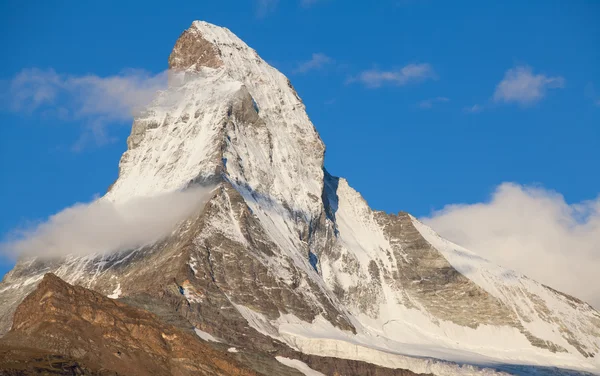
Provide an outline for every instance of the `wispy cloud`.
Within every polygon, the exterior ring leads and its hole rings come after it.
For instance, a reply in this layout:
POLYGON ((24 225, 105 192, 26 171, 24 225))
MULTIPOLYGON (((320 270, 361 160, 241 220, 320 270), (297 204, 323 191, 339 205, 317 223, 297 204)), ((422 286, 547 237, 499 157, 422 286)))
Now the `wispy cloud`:
POLYGON ((431 65, 426 63, 420 64, 409 64, 397 70, 385 71, 374 69, 361 72, 358 76, 349 78, 347 81, 348 83, 359 82, 370 88, 378 88, 385 84, 389 84, 399 86, 403 86, 410 83, 421 82, 430 79, 436 79, 437 77, 431 65))
POLYGON ((440 96, 438 97, 432 98, 424 100, 418 103, 418 106, 422 109, 431 109, 435 103, 443 103, 448 102, 451 100, 449 98, 440 96))
POLYGON ((503 79, 496 87, 493 98, 493 102, 516 103, 525 106, 532 104, 542 99, 546 94, 548 89, 563 88, 565 83, 565 78, 558 76, 550 77, 543 74, 534 74, 532 68, 528 66, 518 66, 507 71, 503 79))
POLYGON ((103 77, 91 74, 78 76, 74 75, 60 74, 51 69, 46 70, 36 69, 24 69, 11 80, 8 89, 11 110, 15 111, 32 113, 37 112, 52 113, 64 120, 80 120, 86 124, 86 130, 75 146, 80 149, 87 141, 92 141, 98 144, 104 144, 111 140, 106 131, 106 127, 109 123, 128 121, 147 105, 151 102, 158 92, 167 88, 167 72, 154 74, 141 70, 127 70, 118 75, 103 77))
POLYGON ((334 60, 326 55, 322 53, 313 53, 310 60, 299 63, 297 67, 293 72, 294 74, 301 73, 305 73, 312 70, 324 68, 323 67, 334 62, 334 60))
POLYGON ((274 12, 278 6, 279 0, 257 0, 256 3, 256 16, 259 18, 263 18, 274 12))
POLYGON ((482 111, 483 111, 483 106, 478 104, 476 104, 474 105, 465 107, 463 110, 464 112, 469 113, 478 113, 482 111))
POLYGON ((17 231, 13 233, 13 238, 0 243, 0 252, 10 257, 27 256, 54 257, 70 254, 82 255, 123 251, 154 243, 169 234, 179 222, 188 218, 194 213, 200 210, 210 197, 212 187, 198 187, 179 192, 174 192, 158 196, 134 198, 129 201, 118 203, 100 199, 86 204, 76 204, 59 212, 31 229, 17 231))
POLYGON ((594 200, 569 205, 561 194, 538 187, 529 187, 511 183, 504 183, 497 187, 489 201, 480 203, 449 205, 423 221, 431 226, 441 235, 463 246, 496 263, 518 271, 540 282, 583 299, 600 309, 600 286, 597 282, 597 275, 600 264, 600 196, 594 200))

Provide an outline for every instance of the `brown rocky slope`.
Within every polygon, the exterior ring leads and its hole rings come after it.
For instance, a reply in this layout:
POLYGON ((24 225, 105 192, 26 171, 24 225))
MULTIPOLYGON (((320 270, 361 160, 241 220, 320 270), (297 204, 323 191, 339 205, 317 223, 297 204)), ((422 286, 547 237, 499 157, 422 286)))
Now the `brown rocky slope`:
POLYGON ((229 344, 201 341, 193 331, 191 324, 183 319, 165 321, 165 315, 158 316, 147 311, 104 296, 86 288, 69 284, 53 274, 47 273, 33 292, 26 297, 16 310, 12 328, 0 341, 0 375, 182 375, 281 375, 300 376, 300 372, 276 362, 275 355, 299 359, 328 375, 414 376, 412 372, 378 367, 368 363, 300 354, 282 345, 276 353, 246 351, 228 352, 229 344))
MULTIPOLYGON (((34 348, 42 352, 46 351, 50 354, 61 354, 77 360, 92 372, 127 375, 256 375, 252 370, 240 365, 226 352, 216 350, 199 340, 194 334, 161 322, 154 314, 105 297, 98 293, 79 286, 72 286, 52 274, 46 274, 36 290, 21 303, 16 311, 12 329, 1 341, 6 348, 34 348)), ((0 365, 8 369, 10 352, 6 351, 0 365)))

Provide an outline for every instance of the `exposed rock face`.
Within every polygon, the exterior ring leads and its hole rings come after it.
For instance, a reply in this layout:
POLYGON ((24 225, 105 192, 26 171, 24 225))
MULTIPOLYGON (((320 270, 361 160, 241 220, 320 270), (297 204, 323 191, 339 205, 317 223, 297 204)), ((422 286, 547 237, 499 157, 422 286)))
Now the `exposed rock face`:
POLYGON ((153 314, 107 298, 98 293, 79 286, 71 286, 52 274, 46 274, 36 290, 26 298, 16 311, 12 329, 2 340, 4 344, 33 347, 57 354, 64 354, 79 360, 93 371, 110 370, 122 375, 192 375, 196 374, 217 375, 256 375, 252 371, 238 364, 225 352, 216 351, 200 341, 195 334, 164 324, 153 314))
MULTIPOLYGON (((139 249, 54 260, 22 260, 0 285, 0 330, 7 331, 15 308, 47 271, 105 295, 117 294, 130 304, 158 314, 162 319, 176 324, 181 319, 233 346, 259 353, 284 353, 293 348, 316 360, 307 363, 318 371, 326 363, 316 355, 365 361, 387 368, 442 375, 475 374, 485 366, 500 370, 513 370, 515 364, 536 364, 593 370, 600 370, 600 314, 588 305, 513 272, 493 265, 470 252, 439 237, 407 213, 391 215, 373 210, 344 179, 332 176, 323 169, 324 147, 290 82, 227 29, 197 21, 181 36, 168 60, 171 68, 184 78, 162 95, 135 122, 121 161, 119 177, 103 200, 124 201, 137 196, 157 195, 199 184, 215 186, 212 199, 162 241, 139 249)), ((348 363, 357 372, 365 368, 375 372, 372 364, 348 363)))
MULTIPOLYGON (((269 354, 227 351, 227 345, 201 341, 194 333, 192 326, 179 318, 178 327, 164 322, 164 315, 158 316, 145 310, 108 298, 98 293, 79 286, 72 286, 52 274, 46 274, 35 290, 17 307, 11 331, 0 340, 0 375, 13 375, 42 373, 62 375, 234 375, 301 375, 292 369, 280 364, 269 354), (256 368, 263 372, 257 373, 248 367, 256 368)), ((360 370, 361 374, 414 376, 412 372, 386 369, 366 363, 302 355, 288 349, 284 349, 286 355, 302 358, 316 367, 328 370, 329 375, 344 370, 360 370)))
POLYGON ((213 44, 205 39, 199 29, 195 28, 190 28, 182 33, 177 41, 169 58, 169 68, 176 70, 184 70, 196 67, 199 69, 203 67, 217 68, 223 65, 218 48, 213 44))
MULTIPOLYGON (((28 347, 24 348, 11 345, 0 345, 0 375, 5 376, 51 375, 71 376, 76 375, 94 376, 109 375, 109 372, 98 372, 91 370, 72 358, 66 356, 28 347)), ((112 371, 112 375, 116 374, 112 371)))

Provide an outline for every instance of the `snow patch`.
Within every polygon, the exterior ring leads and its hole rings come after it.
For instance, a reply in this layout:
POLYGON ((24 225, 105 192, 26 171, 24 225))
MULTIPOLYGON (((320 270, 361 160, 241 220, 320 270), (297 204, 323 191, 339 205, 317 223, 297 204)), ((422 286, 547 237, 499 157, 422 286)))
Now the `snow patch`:
POLYGON ((325 376, 323 373, 316 371, 311 368, 305 363, 299 360, 278 356, 277 355, 276 360, 285 365, 291 368, 298 370, 306 376, 325 376))
POLYGON ((196 276, 198 272, 197 268, 198 262, 196 258, 192 256, 191 256, 189 261, 188 263, 194 274, 196 276))
POLYGON ((111 294, 106 297, 113 299, 118 299, 120 296, 122 292, 121 287, 119 282, 116 287, 112 294, 111 294))
POLYGON ((216 342, 220 343, 221 341, 217 339, 209 333, 208 333, 197 328, 194 328, 195 333, 202 339, 205 341, 210 342, 216 342))

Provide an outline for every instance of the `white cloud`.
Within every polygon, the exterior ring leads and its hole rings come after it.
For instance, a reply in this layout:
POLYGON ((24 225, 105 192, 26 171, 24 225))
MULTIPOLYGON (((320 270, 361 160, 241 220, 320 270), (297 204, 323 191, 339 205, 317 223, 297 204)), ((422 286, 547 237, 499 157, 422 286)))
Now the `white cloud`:
POLYGON ((436 77, 435 73, 431 65, 426 63, 421 64, 409 64, 397 70, 389 71, 383 71, 376 69, 369 70, 362 72, 357 76, 349 79, 348 82, 361 82, 366 86, 372 88, 377 88, 387 83, 400 86, 415 82, 420 82, 429 79, 435 79, 436 77))
POLYGON ((564 78, 559 76, 551 77, 541 74, 534 74, 531 68, 527 66, 519 66, 507 71, 502 81, 497 86, 493 98, 495 102, 513 103, 518 103, 522 105, 527 105, 535 103, 544 97, 548 89, 559 88, 563 88, 565 82, 564 78))
POLYGON ((53 70, 25 69, 15 76, 10 83, 8 93, 11 98, 11 106, 14 111, 53 113, 62 119, 81 120, 86 124, 87 129, 78 143, 81 147, 83 142, 92 139, 99 145, 108 142, 111 138, 107 135, 106 127, 109 123, 128 121, 153 100, 157 92, 167 88, 168 72, 153 74, 140 70, 127 70, 118 75, 103 77, 91 74, 79 76, 74 75, 60 74, 53 70))
POLYGON ((105 116, 111 119, 121 120, 130 118, 153 99, 158 91, 167 88, 167 71, 154 75, 141 70, 129 70, 114 76, 101 77, 94 75, 87 75, 79 76, 58 74, 53 70, 27 69, 20 72, 11 82, 10 90, 13 95, 13 108, 19 110, 26 110, 33 111, 44 105, 54 105, 60 98, 65 96, 73 102, 69 109, 77 115, 86 116, 105 116))
POLYGON ((279 0, 257 0, 256 3, 256 13, 257 17, 262 18, 266 17, 266 16, 275 11, 279 2, 279 0))
POLYGON ((123 203, 113 203, 103 199, 85 204, 76 204, 52 216, 32 229, 15 232, 12 239, 0 245, 2 252, 11 256, 31 256, 52 257, 70 254, 83 255, 100 252, 113 252, 131 249, 156 242, 170 233, 178 223, 201 209, 210 196, 211 188, 192 188, 182 192, 178 192, 152 197, 137 198, 123 203))
POLYGON ((292 73, 305 73, 309 71, 322 68, 326 65, 333 63, 333 59, 322 53, 313 53, 311 59, 307 61, 300 63, 297 67, 292 73))
POLYGON ((451 100, 449 98, 445 97, 434 97, 436 98, 432 98, 419 102, 418 106, 422 109, 428 109, 432 108, 435 103, 443 103, 448 102, 451 100))
POLYGON ((540 282, 584 300, 600 309, 600 285, 598 281, 598 272, 600 268, 600 196, 594 200, 571 204, 566 203, 564 197, 558 193, 537 187, 530 187, 509 183, 504 183, 497 188, 488 202, 469 204, 450 205, 423 220, 441 235, 463 246, 496 263, 518 271, 540 282))
POLYGON ((474 104, 476 105, 469 106, 464 108, 464 111, 468 113, 478 113, 482 111, 483 111, 483 106, 482 106, 478 104, 474 104))

